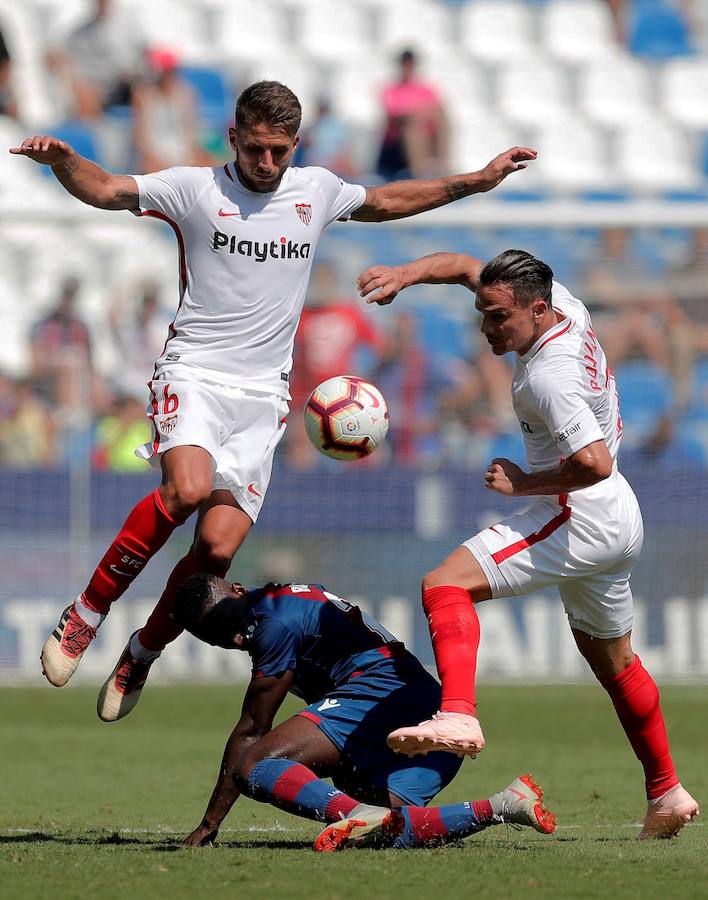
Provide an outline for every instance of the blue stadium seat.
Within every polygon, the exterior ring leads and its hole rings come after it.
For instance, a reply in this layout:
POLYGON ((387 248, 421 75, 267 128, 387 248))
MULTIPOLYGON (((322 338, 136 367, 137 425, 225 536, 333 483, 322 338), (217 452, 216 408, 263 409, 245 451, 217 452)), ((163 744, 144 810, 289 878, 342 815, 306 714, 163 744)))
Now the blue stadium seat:
POLYGON ((231 100, 232 92, 222 73, 217 70, 204 67, 185 66, 179 69, 179 73, 191 86, 197 94, 199 103, 199 112, 201 119, 209 124, 220 128, 232 118, 233 112, 231 100))
MULTIPOLYGON (((92 131, 85 124, 75 121, 67 121, 52 129, 52 134, 59 139, 70 144, 77 153, 101 165, 103 162, 98 144, 92 131)), ((50 166, 40 166, 39 171, 42 176, 52 178, 54 177, 50 166)))
POLYGON ((688 408, 684 416, 684 421, 688 423, 708 425, 708 359, 703 359, 699 360, 695 368, 694 377, 694 381, 688 408))
POLYGON ((515 431, 508 433, 502 433, 494 437, 491 442, 489 448, 489 460, 500 457, 510 459, 511 461, 523 466, 525 461, 525 447, 522 436, 520 432, 515 431))
POLYGON ((458 321, 446 316, 434 307, 420 307, 414 311, 419 325, 418 333, 420 341, 424 348, 430 353, 437 356, 448 357, 467 358, 469 354, 465 345, 465 341, 467 329, 458 321))
POLYGON ((661 2, 641 3, 633 12, 628 44, 631 51, 637 55, 657 59, 664 59, 691 54, 693 50, 689 28, 684 18, 676 8, 661 2))
POLYGON ((673 386, 671 378, 666 372, 648 361, 638 360, 625 363, 619 367, 615 373, 619 390, 622 417, 628 438, 641 438, 653 432, 656 426, 658 418, 668 412, 673 398, 673 386))

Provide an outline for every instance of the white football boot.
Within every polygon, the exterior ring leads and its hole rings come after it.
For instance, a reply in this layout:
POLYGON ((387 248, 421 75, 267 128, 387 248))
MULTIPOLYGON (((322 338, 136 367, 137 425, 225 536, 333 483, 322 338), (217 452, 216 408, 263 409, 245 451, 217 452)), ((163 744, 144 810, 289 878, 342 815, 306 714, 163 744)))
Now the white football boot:
POLYGON ((676 836, 682 828, 700 814, 699 805, 679 783, 663 795, 655 800, 650 801, 642 830, 638 836, 639 840, 670 838, 676 836))
POLYGON ((391 845, 397 836, 401 834, 405 826, 405 821, 401 812, 389 808, 359 804, 344 818, 327 826, 316 838, 313 847, 316 852, 332 852, 351 847, 378 847, 391 845))
POLYGON ((426 754, 431 751, 443 751, 455 753, 460 756, 468 755, 474 757, 484 748, 485 742, 479 721, 476 717, 468 714, 452 712, 438 712, 430 719, 422 722, 418 725, 396 729, 388 735, 387 744, 393 751, 411 756, 418 754, 426 754))
POLYGON ((518 776, 508 787, 489 798, 496 823, 512 825, 517 828, 521 826, 530 827, 541 833, 549 834, 554 832, 556 828, 556 816, 544 806, 542 789, 529 774, 518 776))

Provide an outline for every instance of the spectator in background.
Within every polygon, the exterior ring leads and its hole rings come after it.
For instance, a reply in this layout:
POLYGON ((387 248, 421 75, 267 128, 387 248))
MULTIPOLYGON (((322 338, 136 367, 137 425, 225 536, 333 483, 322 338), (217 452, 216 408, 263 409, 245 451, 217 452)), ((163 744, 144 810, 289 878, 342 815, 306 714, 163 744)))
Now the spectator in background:
POLYGON ((0 465, 8 468, 27 469, 49 467, 56 462, 55 432, 53 421, 46 407, 32 390, 31 383, 27 380, 14 381, 4 373, 0 373, 0 465))
POLYGON ((132 101, 134 117, 133 139, 138 158, 137 163, 140 172, 153 172, 176 165, 212 165, 215 161, 200 145, 197 97, 192 88, 179 73, 177 56, 170 49, 154 48, 147 53, 149 77, 133 89, 132 101))
POLYGON ((399 313, 394 320, 393 329, 382 352, 379 362, 372 374, 372 380, 384 394, 390 410, 396 412, 391 416, 390 429, 387 443, 396 462, 406 466, 414 466, 425 462, 427 458, 438 458, 440 418, 438 404, 440 390, 449 387, 449 381, 436 365, 437 360, 426 354, 418 339, 416 317, 409 313, 399 313))
MULTIPOLYGON (((320 383, 339 374, 356 374, 366 377, 384 345, 384 340, 371 319, 353 298, 340 295, 337 270, 331 263, 321 262, 313 272, 307 303, 303 311, 297 333, 290 389, 293 409, 302 410, 309 394, 320 383)), ((301 415, 291 417, 288 430, 287 456, 291 467, 308 468, 317 464, 317 453, 311 445, 305 431, 301 415)))
POLYGON ((12 76, 12 63, 10 54, 2 31, 0 31, 0 115, 5 115, 16 118, 18 115, 18 111, 13 87, 12 76))
POLYGON ((116 371, 119 381, 114 382, 113 387, 117 394, 127 395, 144 400, 146 374, 152 370, 155 359, 159 357, 167 337, 171 317, 161 308, 157 287, 148 281, 138 290, 139 300, 135 302, 132 294, 117 296, 110 311, 109 321, 117 354, 118 364, 116 371))
POLYGON ((359 174, 350 154, 351 138, 350 128, 332 112, 329 100, 321 96, 317 104, 316 117, 313 123, 303 130, 297 153, 296 166, 321 166, 332 170, 342 177, 351 178, 359 174))
POLYGON ((384 88, 381 99, 386 117, 386 122, 378 158, 377 171, 382 178, 427 177, 437 175, 447 168, 448 127, 445 113, 439 92, 433 85, 418 77, 416 70, 416 58, 412 50, 408 49, 402 52, 399 58, 400 71, 398 80, 384 88))
POLYGON ((135 17, 115 8, 111 0, 95 0, 95 8, 91 18, 65 39, 62 44, 51 49, 48 54, 48 66, 60 77, 69 93, 73 115, 82 120, 94 120, 108 107, 115 105, 127 105, 130 101, 132 88, 141 70, 144 48, 135 17))
POLYGON ((151 439, 151 429, 145 417, 144 404, 129 396, 120 396, 115 399, 113 408, 110 413, 99 420, 96 429, 96 440, 93 457, 94 468, 106 469, 116 472, 147 472, 145 461, 135 456, 134 447, 151 439))
POLYGON ((90 402, 92 370, 90 335, 87 326, 76 314, 75 309, 79 286, 78 280, 72 277, 64 280, 57 303, 48 315, 33 326, 30 334, 31 374, 32 383, 38 394, 51 409, 85 409, 90 402))

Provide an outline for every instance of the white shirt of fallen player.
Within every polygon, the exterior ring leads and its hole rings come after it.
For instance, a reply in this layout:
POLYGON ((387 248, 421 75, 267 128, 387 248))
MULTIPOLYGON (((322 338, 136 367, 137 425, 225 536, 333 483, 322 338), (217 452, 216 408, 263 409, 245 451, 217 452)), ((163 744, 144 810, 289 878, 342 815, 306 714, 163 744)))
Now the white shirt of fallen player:
POLYGON ((620 637, 632 627, 632 597, 629 581, 631 570, 643 544, 643 527, 640 509, 632 489, 618 470, 616 459, 623 432, 615 381, 593 329, 588 310, 560 284, 553 283, 552 307, 564 317, 541 336, 525 355, 517 355, 512 385, 513 403, 524 438, 528 467, 533 472, 551 468, 596 440, 604 440, 614 461, 612 475, 592 486, 555 497, 537 496, 524 511, 507 517, 463 543, 472 552, 488 578, 493 597, 517 596, 557 584, 571 625, 598 638, 620 637))
POLYGON ((155 366, 147 412, 154 426, 154 438, 135 452, 158 466, 159 454, 175 446, 193 445, 205 448, 213 459, 213 488, 230 490, 254 523, 258 517, 270 479, 274 452, 284 433, 290 396, 288 386, 295 335, 303 305, 316 245, 324 228, 337 219, 346 219, 365 201, 365 187, 345 183, 328 170, 316 167, 287 169, 276 191, 256 194, 241 185, 232 162, 221 168, 178 167, 145 176, 136 176, 141 214, 160 218, 171 225, 178 240, 180 275, 180 302, 164 348, 155 366))

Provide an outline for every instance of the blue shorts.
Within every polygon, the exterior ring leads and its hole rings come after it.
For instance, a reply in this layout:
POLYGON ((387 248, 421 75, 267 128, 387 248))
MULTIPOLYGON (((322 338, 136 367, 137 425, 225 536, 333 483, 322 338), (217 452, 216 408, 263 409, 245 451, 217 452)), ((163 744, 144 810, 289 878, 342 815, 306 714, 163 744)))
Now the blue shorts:
POLYGON ((383 659, 352 675, 348 681, 298 713, 314 722, 342 754, 341 769, 333 778, 335 786, 366 802, 380 801, 381 793, 392 792, 408 805, 425 806, 455 777, 463 761, 452 753, 436 752, 410 758, 393 752, 386 744, 387 735, 394 729, 430 718, 439 708, 441 696, 440 685, 410 653, 396 658, 383 659))

